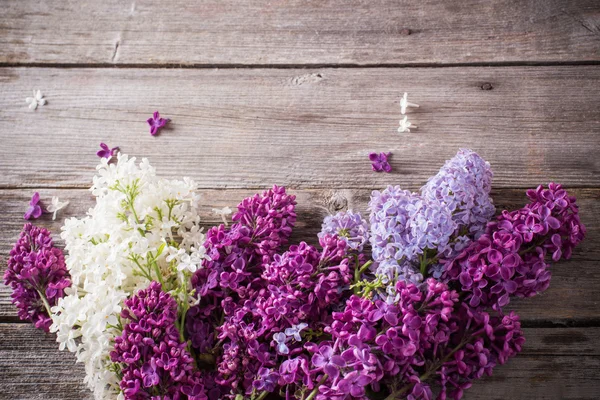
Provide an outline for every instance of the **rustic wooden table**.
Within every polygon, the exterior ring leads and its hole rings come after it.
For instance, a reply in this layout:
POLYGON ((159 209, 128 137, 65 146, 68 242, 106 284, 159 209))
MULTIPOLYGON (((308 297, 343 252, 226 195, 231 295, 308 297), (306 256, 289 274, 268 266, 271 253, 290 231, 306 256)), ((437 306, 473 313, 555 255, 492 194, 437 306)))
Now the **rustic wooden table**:
MULTIPOLYGON (((85 0, 71 1, 3 0, 0 15, 0 207, 3 214, 0 235, 1 270, 22 225, 27 202, 35 190, 45 199, 55 195, 72 203, 60 217, 82 216, 92 203, 89 191, 99 141, 119 146, 127 154, 150 158, 161 174, 174 177, 189 176, 199 181, 204 198, 206 226, 220 222, 210 208, 236 205, 242 197, 274 184, 287 185, 299 198, 299 220, 295 239, 313 241, 325 213, 348 208, 365 210, 370 190, 392 183, 415 190, 461 147, 470 147, 490 161, 495 170, 494 197, 499 209, 525 203, 524 189, 552 181, 562 182, 578 197, 589 236, 570 260, 554 266, 552 287, 543 295, 513 304, 523 320, 527 341, 524 352, 467 392, 466 399, 593 399, 600 397, 600 55, 600 3, 596 0, 455 0, 451 1, 345 0, 245 0, 161 1, 85 0), (395 133, 399 118, 399 96, 406 91, 421 107, 410 114, 418 129, 408 135, 395 133), (391 175, 372 173, 366 155, 372 151, 393 151, 391 175), (145 121, 156 108, 173 120, 157 138, 149 136, 145 121), (31 113, 23 100, 39 88, 49 103, 31 113)), ((0 399, 91 399, 82 381, 83 370, 70 353, 59 352, 53 338, 18 321, 6 287, 0 285, 0 399)), ((58 234, 61 223, 46 215, 38 222, 58 234)))

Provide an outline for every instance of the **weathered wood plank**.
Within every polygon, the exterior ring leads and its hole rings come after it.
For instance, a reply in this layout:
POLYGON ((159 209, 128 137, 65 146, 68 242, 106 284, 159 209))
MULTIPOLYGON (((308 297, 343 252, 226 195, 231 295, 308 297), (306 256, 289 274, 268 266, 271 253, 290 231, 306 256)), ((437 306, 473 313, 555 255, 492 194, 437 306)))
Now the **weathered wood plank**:
MULTIPOLYGON (((524 321, 562 323, 596 321, 600 321, 598 309, 600 302, 600 189, 575 189, 570 192, 577 196, 581 209, 581 216, 588 229, 588 237, 575 252, 571 260, 559 263, 552 267, 553 279, 550 289, 545 293, 530 299, 514 300, 513 307, 521 316, 524 321)), ((298 198, 298 220, 292 242, 304 240, 314 244, 323 218, 329 212, 349 208, 365 212, 370 193, 368 189, 359 190, 343 190, 291 190, 298 198)), ((0 235, 0 257, 6 259, 8 252, 18 235, 23 223, 22 215, 31 195, 31 190, 0 190, 0 207, 5 217, 0 235)), ((202 216, 206 227, 221 223, 220 219, 212 213, 211 208, 229 206, 234 208, 242 198, 251 195, 257 191, 247 190, 200 190, 203 198, 202 216)), ((83 216, 88 208, 93 205, 93 199, 87 190, 77 189, 41 190, 42 199, 49 199, 55 195, 64 200, 70 200, 71 204, 59 217, 64 218, 75 216, 83 216)), ((525 204, 526 200, 523 190, 512 190, 504 189, 493 193, 498 209, 514 209, 525 204)), ((15 318, 16 312, 10 302, 10 294, 7 287, 0 285, 0 317, 15 318)), ((54 232, 58 244, 63 244, 59 237, 61 221, 51 221, 51 215, 45 215, 38 223, 54 232)), ((0 269, 4 269, 6 264, 4 260, 0 269)))
POLYGON ((440 2, 434 0, 403 2, 392 0, 361 1, 335 0, 323 1, 211 0, 196 2, 173 0, 166 5, 161 0, 127 2, 118 0, 48 3, 31 0, 3 1, 3 11, 0 17, 0 63, 59 63, 224 65, 357 64, 442 64, 492 62, 600 61, 600 5, 594 0, 563 1, 559 0, 504 0, 491 2, 484 0, 440 2))
MULTIPOLYGON (((471 400, 478 399, 595 399, 600 389, 600 380, 597 371, 600 366, 599 348, 600 344, 600 328, 566 328, 544 329, 524 329, 527 341, 522 354, 496 369, 493 376, 478 382, 466 394, 465 399, 471 400)), ((0 343, 0 382, 3 398, 26 400, 40 399, 57 400, 71 400, 92 399, 91 395, 82 383, 84 372, 81 364, 75 364, 73 355, 66 352, 59 352, 53 336, 36 330, 32 326, 23 324, 0 324, 0 330, 3 339, 0 343)))
POLYGON ((461 147, 472 147, 494 165, 496 188, 527 187, 554 180, 570 186, 600 187, 600 116, 596 110, 600 99, 600 68, 593 66, 574 67, 544 67, 375 69, 261 70, 203 70, 3 68, 0 72, 3 94, 0 99, 0 171, 0 187, 87 187, 97 159, 95 153, 100 141, 119 146, 125 153, 148 156, 161 173, 170 176, 191 176, 204 188, 250 188, 274 183, 301 188, 338 187, 349 188, 380 187, 390 183, 419 186, 461 147), (405 90, 421 107, 410 112, 410 120, 420 128, 409 134, 397 134, 399 115, 398 96, 405 90), (372 172, 367 156, 371 151, 392 151, 393 174, 379 174, 372 172), (173 121, 157 138, 150 136, 145 121, 156 108, 173 121), (49 103, 30 113, 24 101, 32 88, 41 88, 49 103), (480 89, 488 81, 494 90, 480 89))

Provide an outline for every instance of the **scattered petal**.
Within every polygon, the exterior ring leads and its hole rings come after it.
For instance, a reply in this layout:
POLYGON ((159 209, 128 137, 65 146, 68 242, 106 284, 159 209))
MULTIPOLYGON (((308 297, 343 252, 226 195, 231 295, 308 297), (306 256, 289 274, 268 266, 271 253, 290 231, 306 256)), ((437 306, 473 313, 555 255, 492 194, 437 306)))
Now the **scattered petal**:
POLYGON ((159 113, 160 112, 156 111, 153 113, 153 117, 148 119, 147 122, 149 124, 150 128, 150 133, 153 137, 154 136, 158 133, 158 130, 165 126, 168 121, 169 123, 170 119, 161 118, 159 113))
POLYGON ((388 157, 392 154, 390 152, 386 153, 382 152, 378 154, 376 153, 372 153, 368 156, 372 163, 372 167, 373 171, 378 172, 384 172, 388 173, 391 172, 391 166, 388 161, 388 157))
POLYGON ((37 109, 38 105, 41 106, 46 104, 46 100, 44 99, 42 94, 40 90, 33 90, 33 97, 27 97, 26 99, 26 103, 28 103, 31 110, 33 110, 37 109))
POLYGON ((403 115, 406 114, 407 108, 410 107, 418 108, 420 106, 417 104, 408 102, 407 98, 407 94, 406 91, 400 101, 401 110, 401 114, 403 115))
POLYGON ((398 130, 399 133, 410 132, 410 128, 416 129, 418 127, 417 126, 408 121, 407 116, 403 116, 405 117, 401 120, 400 119, 400 124, 398 130))
POLYGON ((229 207, 225 207, 221 209, 215 208, 213 208, 212 211, 216 214, 221 216, 223 223, 226 226, 228 226, 228 224, 226 216, 232 214, 232 209, 229 207))
POLYGON ((61 202, 60 201, 58 197, 54 196, 53 195, 51 205, 48 206, 47 209, 48 212, 53 213, 53 218, 51 219, 55 220, 58 211, 66 207, 69 203, 69 201, 61 202))
POLYGON ((120 150, 118 146, 111 149, 104 143, 100 143, 101 150, 97 151, 97 156, 101 158, 110 158, 116 155, 117 151, 120 150))
POLYGON ((32 219, 36 219, 39 218, 42 214, 43 213, 42 208, 40 202, 40 196, 38 192, 35 192, 32 197, 30 201, 29 206, 25 214, 24 215, 24 219, 28 220, 34 218, 32 219))

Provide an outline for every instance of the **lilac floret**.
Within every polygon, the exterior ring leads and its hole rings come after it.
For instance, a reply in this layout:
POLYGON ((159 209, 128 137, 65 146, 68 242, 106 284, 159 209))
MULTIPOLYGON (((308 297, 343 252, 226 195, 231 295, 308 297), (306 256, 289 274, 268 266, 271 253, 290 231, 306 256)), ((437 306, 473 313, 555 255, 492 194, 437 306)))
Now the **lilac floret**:
POLYGON ((341 211, 334 215, 326 216, 323 222, 321 231, 318 235, 319 239, 325 235, 335 235, 346 242, 349 248, 356 251, 361 252, 369 239, 369 227, 367 222, 362 218, 361 213, 350 211, 341 211))

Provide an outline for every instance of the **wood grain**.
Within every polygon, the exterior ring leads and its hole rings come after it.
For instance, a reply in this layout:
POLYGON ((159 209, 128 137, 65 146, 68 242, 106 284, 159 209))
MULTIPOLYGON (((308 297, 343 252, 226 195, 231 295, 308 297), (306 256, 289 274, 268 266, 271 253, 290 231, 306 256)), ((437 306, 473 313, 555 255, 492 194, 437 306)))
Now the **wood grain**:
MULTIPOLYGON (((582 219, 588 230, 588 237, 575 251, 572 259, 555 264, 552 268, 553 278, 550 289, 543 294, 530 299, 516 299, 510 304, 526 323, 577 324, 600 323, 598 308, 600 301, 600 206, 600 189, 574 189, 569 192, 577 196, 582 219)), ((370 190, 340 189, 336 190, 291 190, 298 198, 298 222, 292 238, 292 243, 303 240, 316 245, 316 237, 323 219, 327 214, 349 208, 362 212, 366 211, 370 190)), ((5 259, 23 224, 22 214, 31 195, 31 190, 0 190, 0 207, 3 211, 5 218, 0 236, 0 257, 5 259)), ((222 221, 212 213, 211 208, 234 207, 245 197, 254 194, 256 190, 201 190, 202 200, 201 215, 207 228, 222 221)), ((88 191, 79 189, 55 189, 40 191, 42 199, 50 199, 53 195, 72 202, 59 218, 82 217, 88 208, 93 206, 93 199, 88 191)), ((498 209, 515 209, 524 205, 527 200, 523 190, 505 189, 492 193, 498 209)), ((16 322, 16 312, 10 301, 10 293, 7 287, 0 285, 0 318, 16 322)), ((52 221, 50 215, 45 215, 35 223, 54 231, 57 244, 62 245, 59 236, 61 221, 52 221)), ((5 269, 5 261, 0 269, 5 269)))
MULTIPOLYGON (((466 392, 465 400, 530 398, 541 399, 596 399, 600 379, 596 373, 600 365, 600 328, 574 328, 540 329, 524 329, 527 340, 523 353, 512 359, 505 365, 496 368, 492 377, 487 377, 474 384, 473 388, 466 392)), ((53 336, 36 330, 32 326, 20 324, 1 324, 3 339, 0 343, 0 385, 2 389, 0 398, 26 400, 72 400, 93 399, 83 384, 83 365, 74 363, 74 356, 67 352, 59 352, 53 336)))
POLYGON ((197 1, 173 0, 166 4, 160 0, 142 1, 130 0, 40 2, 36 0, 4 0, 0 20, 0 62, 15 64, 33 63, 130 65, 139 64, 155 66, 160 64, 203 65, 304 65, 308 64, 395 65, 513 62, 571 62, 600 60, 600 4, 594 0, 503 0, 491 2, 487 0, 446 1, 346 0, 211 0, 197 1))
POLYGON ((600 68, 593 66, 572 67, 410 68, 283 70, 276 69, 206 70, 0 68, 3 92, 0 101, 0 171, 0 187, 87 187, 97 159, 98 142, 105 142, 132 155, 147 156, 164 176, 191 176, 204 188, 255 188, 276 183, 297 188, 371 188, 393 183, 417 188, 462 146, 474 149, 493 164, 496 188, 529 187, 555 180, 571 187, 600 187, 600 116, 596 110, 600 99, 600 68), (410 112, 410 120, 420 128, 409 134, 398 134, 399 95, 406 90, 421 107, 410 112), (372 173, 367 156, 372 151, 392 151, 393 174, 372 173), (157 137, 149 136, 146 120, 156 108, 173 121, 157 137), (32 113, 23 101, 33 88, 41 88, 49 103, 32 113), (493 90, 481 90, 483 83, 491 83, 493 90))

